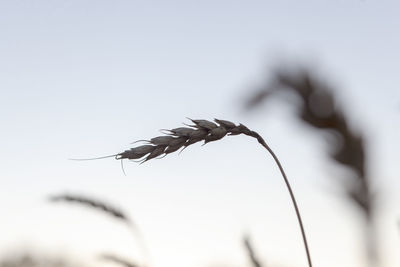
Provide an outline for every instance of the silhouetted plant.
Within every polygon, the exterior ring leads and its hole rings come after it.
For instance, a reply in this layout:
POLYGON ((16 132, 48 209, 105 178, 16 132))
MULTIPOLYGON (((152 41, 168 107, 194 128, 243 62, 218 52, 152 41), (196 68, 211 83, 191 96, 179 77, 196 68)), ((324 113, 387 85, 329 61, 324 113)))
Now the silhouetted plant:
POLYGON ((253 266, 254 267, 263 267, 263 266, 260 262, 258 258, 250 241, 250 240, 249 236, 245 235, 243 238, 243 243, 247 252, 249 259, 253 266))
POLYGON ((53 256, 44 255, 38 256, 40 255, 33 255, 29 253, 24 253, 22 254, 3 256, 3 259, 0 260, 0 267, 80 267, 85 266, 77 263, 73 263, 65 258, 53 256))
MULTIPOLYGON (((148 261, 148 252, 141 232, 133 221, 121 210, 103 201, 97 200, 83 196, 67 194, 59 194, 61 195, 56 195, 49 197, 49 201, 53 202, 57 202, 74 203, 88 207, 93 209, 98 210, 126 224, 133 233, 135 238, 138 239, 141 248, 143 253, 143 257, 145 257, 148 261)), ((112 257, 108 254, 104 254, 101 258, 108 258, 104 256, 108 256, 109 260, 113 259, 117 259, 116 257, 112 257)))
POLYGON ((250 97, 246 104, 247 109, 253 109, 257 107, 262 103, 279 93, 286 90, 295 93, 302 100, 297 114, 299 119, 307 125, 314 127, 312 128, 333 132, 335 137, 334 141, 330 143, 330 158, 335 162, 352 170, 354 175, 349 177, 353 183, 343 182, 342 186, 347 197, 358 209, 364 215, 367 235, 367 252, 373 265, 377 259, 377 252, 375 247, 375 241, 373 225, 373 217, 374 201, 377 195, 372 191, 370 179, 367 174, 366 168, 365 149, 365 142, 362 134, 350 127, 348 116, 342 110, 338 104, 331 86, 317 77, 313 72, 305 68, 298 68, 292 71, 282 67, 276 71, 269 82, 260 90, 250 97))
POLYGON ((125 151, 108 157, 114 157, 119 160, 127 159, 134 160, 141 160, 138 162, 143 163, 151 159, 159 157, 163 157, 182 148, 182 150, 191 145, 204 140, 204 144, 221 139, 227 135, 236 135, 243 134, 255 138, 270 154, 278 166, 290 195, 296 214, 300 228, 306 253, 308 263, 309 267, 312 267, 311 257, 307 240, 299 209, 291 187, 287 177, 279 160, 272 150, 258 133, 249 129, 242 124, 237 125, 229 121, 224 120, 214 119, 215 123, 207 120, 191 120, 193 124, 188 127, 182 127, 164 131, 166 135, 155 137, 149 140, 141 140, 148 144, 135 147, 125 151))
POLYGON ((139 265, 133 263, 128 260, 124 259, 123 259, 120 257, 112 254, 104 253, 99 256, 100 259, 112 262, 125 267, 138 267, 139 265))

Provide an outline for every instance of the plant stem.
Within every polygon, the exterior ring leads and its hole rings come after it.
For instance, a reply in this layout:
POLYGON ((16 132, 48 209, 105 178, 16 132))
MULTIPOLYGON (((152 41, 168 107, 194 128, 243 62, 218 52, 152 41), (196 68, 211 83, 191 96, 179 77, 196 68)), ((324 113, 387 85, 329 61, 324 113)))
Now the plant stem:
POLYGON ((307 257, 309 267, 312 267, 312 263, 310 253, 306 236, 303 224, 298 206, 293 192, 288 179, 282 166, 279 160, 275 154, 265 141, 257 132, 251 131, 249 132, 251 133, 245 133, 245 134, 250 136, 256 138, 261 145, 265 148, 266 148, 273 158, 278 166, 286 185, 290 195, 297 217, 300 228, 307 257))

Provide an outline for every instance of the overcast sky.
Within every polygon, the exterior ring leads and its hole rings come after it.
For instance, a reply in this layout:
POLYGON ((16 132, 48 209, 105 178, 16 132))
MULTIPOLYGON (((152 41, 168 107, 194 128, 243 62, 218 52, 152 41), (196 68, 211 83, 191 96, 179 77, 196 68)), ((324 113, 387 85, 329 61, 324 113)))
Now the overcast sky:
POLYGON ((267 263, 285 266, 307 266, 300 235, 290 200, 278 171, 272 160, 256 142, 245 137, 229 137, 203 147, 197 144, 178 154, 141 165, 125 162, 125 177, 118 162, 112 159, 87 162, 69 162, 68 158, 93 157, 117 153, 130 147, 129 142, 159 135, 158 129, 180 127, 187 117, 207 119, 220 118, 243 123, 260 133, 277 153, 287 171, 302 210, 315 266, 342 267, 364 266, 360 214, 341 197, 337 177, 348 173, 327 161, 325 139, 295 120, 294 109, 278 99, 250 114, 242 111, 243 100, 268 78, 270 72, 281 60, 294 65, 300 62, 313 66, 337 88, 336 93, 354 126, 364 134, 368 144, 369 173, 381 190, 380 235, 384 266, 399 266, 400 235, 396 223, 400 217, 399 181, 400 47, 400 4, 396 1, 307 1, 18 1, 0 1, 0 114, 1 132, 0 205, 1 211, 0 256, 19 249, 59 252, 90 259, 99 252, 113 251, 139 262, 142 257, 135 241, 124 226, 98 213, 79 207, 47 204, 46 197, 54 193, 75 192, 109 201, 126 210, 142 229, 154 267, 221 266, 249 266, 240 240, 244 232, 250 233, 260 258, 267 263))

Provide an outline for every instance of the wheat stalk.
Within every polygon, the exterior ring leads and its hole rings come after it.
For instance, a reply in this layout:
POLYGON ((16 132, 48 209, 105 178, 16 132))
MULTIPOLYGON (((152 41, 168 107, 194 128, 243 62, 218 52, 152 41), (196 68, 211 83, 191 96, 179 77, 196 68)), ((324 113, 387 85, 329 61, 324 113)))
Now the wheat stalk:
POLYGON ((287 177, 279 160, 275 154, 260 135, 256 132, 249 129, 242 124, 236 125, 230 121, 215 119, 214 122, 203 120, 196 120, 190 119, 194 125, 186 125, 189 127, 182 127, 169 130, 164 130, 165 135, 156 137, 149 140, 144 140, 147 144, 135 147, 115 155, 115 158, 119 160, 127 159, 132 160, 139 160, 140 164, 152 159, 165 156, 180 149, 184 149, 189 146, 200 141, 204 141, 204 144, 221 139, 227 135, 236 135, 243 134, 255 138, 270 154, 278 166, 290 195, 296 214, 300 228, 307 257, 309 267, 312 267, 311 257, 303 224, 298 206, 293 192, 287 177))

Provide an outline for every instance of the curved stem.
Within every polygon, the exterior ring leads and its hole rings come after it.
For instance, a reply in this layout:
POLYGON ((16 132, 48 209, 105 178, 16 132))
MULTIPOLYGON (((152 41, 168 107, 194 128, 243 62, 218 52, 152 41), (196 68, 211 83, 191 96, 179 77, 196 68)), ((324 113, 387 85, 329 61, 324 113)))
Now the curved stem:
POLYGON ((303 224, 298 206, 293 192, 287 177, 283 168, 279 160, 275 154, 260 135, 256 132, 252 131, 249 131, 251 132, 246 134, 257 139, 260 144, 265 148, 266 148, 273 158, 278 166, 286 185, 290 195, 297 217, 300 228, 307 257, 309 267, 312 267, 312 263, 310 253, 306 236, 303 224))

